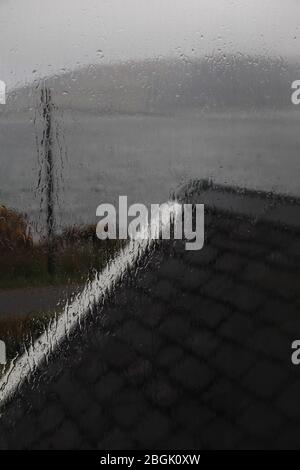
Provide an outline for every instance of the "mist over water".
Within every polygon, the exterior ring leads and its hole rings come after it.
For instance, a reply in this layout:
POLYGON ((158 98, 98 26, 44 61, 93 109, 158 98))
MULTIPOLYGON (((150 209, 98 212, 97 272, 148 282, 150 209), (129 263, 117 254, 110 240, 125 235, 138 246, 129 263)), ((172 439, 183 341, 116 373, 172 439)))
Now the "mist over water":
MULTIPOLYGON (((299 156, 298 152, 300 141, 298 113, 276 112, 245 113, 241 111, 197 114, 191 113, 171 117, 161 116, 96 116, 85 112, 65 111, 64 116, 64 137, 67 147, 67 158, 62 169, 58 156, 56 163, 58 171, 62 171, 64 190, 59 189, 57 210, 61 225, 96 221, 95 214, 97 205, 103 202, 115 203, 119 195, 127 194, 132 202, 156 203, 163 202, 183 183, 193 178, 212 178, 215 182, 268 191, 282 192, 300 196, 299 177, 299 156)), ((40 219, 40 196, 32 190, 37 185, 38 167, 33 124, 20 117, 18 121, 1 118, 1 141, 7 157, 3 163, 0 178, 1 198, 8 206, 26 212, 34 222, 40 219)))
POLYGON ((0 39, 6 46, 3 51, 0 77, 8 84, 8 98, 6 108, 0 108, 0 138, 1 144, 0 203, 28 214, 35 231, 44 226, 44 165, 42 153, 42 124, 38 117, 40 87, 45 81, 53 93, 55 133, 54 137, 55 209, 57 226, 95 222, 95 209, 100 202, 115 202, 120 194, 126 194, 135 202, 163 202, 184 183, 193 178, 210 178, 217 183, 291 194, 300 196, 298 155, 299 141, 299 111, 291 103, 291 83, 300 77, 298 19, 300 12, 298 4, 290 0, 284 4, 276 0, 252 1, 192 0, 187 4, 179 0, 161 2, 136 0, 90 1, 88 9, 82 0, 59 2, 55 0, 42 11, 38 0, 29 0, 25 6, 18 1, 18 8, 10 0, 0 5, 1 19, 0 39))

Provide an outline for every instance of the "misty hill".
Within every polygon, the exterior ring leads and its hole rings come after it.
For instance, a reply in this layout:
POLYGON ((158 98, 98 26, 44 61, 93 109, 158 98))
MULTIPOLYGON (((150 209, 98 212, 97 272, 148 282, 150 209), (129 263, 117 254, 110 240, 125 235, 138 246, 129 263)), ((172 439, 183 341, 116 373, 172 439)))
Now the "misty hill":
MULTIPOLYGON (((300 77, 300 64, 289 63, 281 59, 266 59, 262 57, 250 57, 220 56, 192 60, 186 57, 179 60, 151 60, 139 62, 130 62, 111 65, 91 66, 47 79, 48 86, 52 89, 55 102, 59 107, 103 113, 140 113, 153 114, 158 113, 167 114, 186 109, 218 109, 231 108, 235 109, 256 108, 283 108, 291 105, 291 83, 300 77)), ((12 109, 21 109, 34 105, 39 96, 38 87, 34 86, 17 90, 9 97, 8 106, 12 109)))

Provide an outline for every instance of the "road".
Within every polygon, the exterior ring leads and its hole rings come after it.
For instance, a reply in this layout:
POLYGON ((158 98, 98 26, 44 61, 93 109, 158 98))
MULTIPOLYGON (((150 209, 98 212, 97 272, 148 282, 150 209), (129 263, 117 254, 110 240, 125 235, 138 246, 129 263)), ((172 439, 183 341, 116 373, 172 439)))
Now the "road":
POLYGON ((0 290, 0 321, 12 316, 12 315, 24 317, 36 312, 45 312, 53 310, 62 305, 66 300, 71 298, 74 294, 80 290, 80 286, 76 285, 66 285, 62 286, 50 286, 29 288, 25 288, 5 290, 0 290))

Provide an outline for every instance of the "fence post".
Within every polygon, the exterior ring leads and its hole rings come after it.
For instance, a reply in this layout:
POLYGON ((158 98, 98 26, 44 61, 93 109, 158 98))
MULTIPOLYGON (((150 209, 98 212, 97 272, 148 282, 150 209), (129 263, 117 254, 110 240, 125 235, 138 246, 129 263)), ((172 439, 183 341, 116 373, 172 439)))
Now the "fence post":
POLYGON ((53 243, 54 233, 54 172, 52 130, 52 110, 51 93, 50 89, 45 86, 41 91, 41 98, 44 122, 43 141, 45 154, 46 176, 46 214, 47 232, 48 254, 48 274, 53 275, 55 271, 55 256, 53 243))

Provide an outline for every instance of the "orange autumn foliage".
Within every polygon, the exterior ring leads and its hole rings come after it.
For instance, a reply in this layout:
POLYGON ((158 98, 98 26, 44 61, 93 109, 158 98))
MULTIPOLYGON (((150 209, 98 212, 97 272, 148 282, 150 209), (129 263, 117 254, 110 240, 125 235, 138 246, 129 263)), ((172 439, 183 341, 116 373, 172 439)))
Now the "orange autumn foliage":
POLYGON ((0 205, 0 251, 14 250, 17 249, 27 248, 32 246, 32 237, 25 218, 24 216, 14 211, 9 209, 2 205, 0 205))

